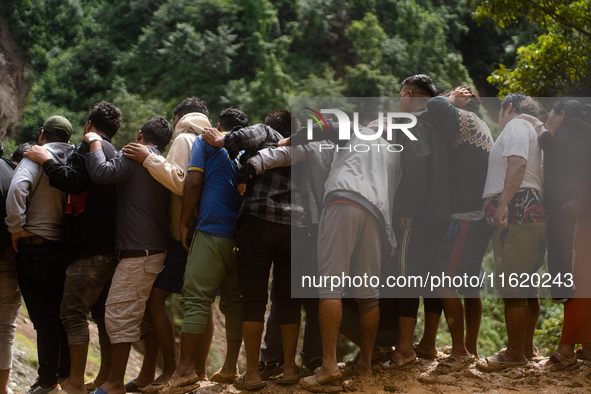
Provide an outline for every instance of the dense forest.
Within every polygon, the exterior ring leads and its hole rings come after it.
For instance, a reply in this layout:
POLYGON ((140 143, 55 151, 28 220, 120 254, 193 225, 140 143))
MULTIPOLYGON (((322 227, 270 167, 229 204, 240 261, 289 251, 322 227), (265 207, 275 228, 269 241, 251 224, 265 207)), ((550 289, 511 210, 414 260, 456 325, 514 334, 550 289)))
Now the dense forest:
POLYGON ((31 87, 16 142, 35 139, 35 131, 47 116, 60 113, 71 119, 76 132, 72 142, 78 142, 89 106, 103 98, 121 107, 124 117, 123 126, 115 142, 119 146, 132 139, 143 121, 155 113, 171 118, 171 109, 184 97, 196 95, 208 102, 212 118, 225 107, 232 106, 243 109, 252 121, 259 121, 271 110, 288 106, 291 96, 348 96, 353 97, 397 95, 402 79, 417 72, 432 76, 441 91, 462 84, 474 85, 484 97, 518 89, 534 95, 589 94, 589 1, 546 1, 541 3, 556 3, 555 13, 564 8, 561 19, 523 4, 536 1, 487 0, 483 2, 459 0, 94 0, 3 0, 0 13, 29 62, 28 75, 31 87), (555 63, 532 68, 528 61, 540 64, 539 51, 552 54, 551 62, 568 62, 568 68, 555 63), (579 19, 564 12, 583 13, 579 19), (576 51, 578 58, 569 57, 569 51, 576 51), (573 27, 560 22, 566 17, 573 27))

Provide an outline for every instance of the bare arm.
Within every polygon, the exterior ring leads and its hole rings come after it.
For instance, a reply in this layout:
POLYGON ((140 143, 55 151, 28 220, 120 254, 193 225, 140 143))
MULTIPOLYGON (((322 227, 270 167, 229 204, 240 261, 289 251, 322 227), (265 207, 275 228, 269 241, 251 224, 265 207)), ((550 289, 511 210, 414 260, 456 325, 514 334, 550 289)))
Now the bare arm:
POLYGON ((527 163, 526 159, 520 156, 510 156, 506 159, 508 160, 508 165, 505 178, 504 187, 496 210, 493 216, 493 219, 496 225, 500 227, 507 227, 508 223, 508 205, 520 187, 524 177, 527 163))
POLYGON ((203 173, 199 171, 189 171, 187 179, 185 183, 183 200, 182 204, 180 225, 181 237, 181 241, 185 250, 189 251, 190 247, 190 242, 192 230, 189 226, 190 219, 198 204, 201 195, 203 178, 203 173))

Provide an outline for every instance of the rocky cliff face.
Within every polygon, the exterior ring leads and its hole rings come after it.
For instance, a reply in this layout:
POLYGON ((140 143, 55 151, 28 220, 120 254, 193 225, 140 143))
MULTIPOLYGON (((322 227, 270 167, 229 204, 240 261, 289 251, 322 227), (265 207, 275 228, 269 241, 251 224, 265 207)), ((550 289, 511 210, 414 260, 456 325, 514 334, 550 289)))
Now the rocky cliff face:
POLYGON ((25 103, 29 88, 29 84, 26 80, 25 63, 24 56, 18 52, 16 43, 12 39, 6 21, 0 18, 0 138, 3 139, 14 137, 15 129, 20 123, 20 115, 25 103))

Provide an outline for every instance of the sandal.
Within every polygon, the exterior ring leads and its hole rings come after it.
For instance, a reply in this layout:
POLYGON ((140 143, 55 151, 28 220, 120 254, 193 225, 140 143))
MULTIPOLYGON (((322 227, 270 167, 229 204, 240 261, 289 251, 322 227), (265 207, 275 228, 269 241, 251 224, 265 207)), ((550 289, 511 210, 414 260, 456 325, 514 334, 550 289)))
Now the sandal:
POLYGON ((548 361, 550 365, 546 364, 543 368, 544 371, 555 372, 561 371, 572 370, 578 368, 578 362, 576 353, 572 358, 567 358, 556 351, 549 359, 548 361))
POLYGON ((418 361, 416 353, 406 359, 400 359, 396 362, 391 358, 383 363, 381 365, 386 369, 394 369, 399 368, 416 363, 418 361))
POLYGON ((96 381, 92 380, 85 383, 85 387, 88 393, 92 392, 93 391, 97 388, 100 387, 94 382, 96 381))
POLYGON ((528 362, 524 360, 520 361, 508 361, 504 356, 507 350, 503 349, 494 355, 483 359, 480 359, 477 364, 477 367, 482 370, 487 372, 491 372, 500 371, 509 368, 525 365, 528 362))
POLYGON ((458 371, 475 360, 475 356, 471 354, 461 357, 457 360, 450 356, 443 360, 439 362, 436 368, 436 371, 443 374, 448 373, 454 372, 458 371))
POLYGON ((340 371, 327 377, 320 383, 317 378, 317 374, 305 378, 300 380, 299 385, 303 388, 309 391, 316 393, 332 393, 342 391, 343 389, 341 385, 337 383, 342 379, 342 375, 340 371))
POLYGON ((214 382, 232 384, 236 379, 240 377, 240 374, 237 373, 233 375, 229 376, 223 376, 220 368, 220 370, 214 373, 209 380, 209 381, 214 382))
POLYGON ((581 347, 579 347, 579 348, 575 350, 575 354, 577 358, 577 359, 591 361, 591 351, 587 351, 585 350, 581 347))
POLYGON ((268 382, 264 381, 257 382, 253 383, 245 383, 244 380, 244 374, 236 378, 233 384, 236 387, 243 390, 258 390, 267 386, 268 382))
POLYGON ((162 381, 158 382, 153 382, 146 386, 140 389, 141 392, 146 393, 155 393, 166 387, 168 383, 167 381, 162 381))
POLYGON ((299 383, 300 379, 301 379, 299 375, 296 377, 288 379, 284 378, 282 374, 276 381, 277 384, 285 386, 295 385, 295 384, 299 383))
POLYGON ((429 353, 418 350, 418 348, 419 342, 417 342, 413 344, 413 349, 417 357, 431 360, 436 359, 439 355, 439 350, 434 353, 429 352, 429 353))

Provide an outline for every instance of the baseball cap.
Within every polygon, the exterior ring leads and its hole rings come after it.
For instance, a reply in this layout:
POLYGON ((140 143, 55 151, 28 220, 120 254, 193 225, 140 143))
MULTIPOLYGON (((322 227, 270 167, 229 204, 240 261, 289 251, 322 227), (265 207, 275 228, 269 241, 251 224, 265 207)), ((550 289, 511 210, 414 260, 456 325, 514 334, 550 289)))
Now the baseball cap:
POLYGON ((72 134, 72 126, 68 120, 65 117, 56 115, 50 117, 44 122, 43 127, 39 128, 38 131, 43 129, 46 133, 58 136, 65 141, 67 141, 71 138, 72 134))

